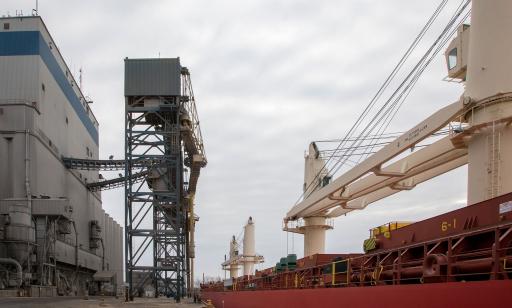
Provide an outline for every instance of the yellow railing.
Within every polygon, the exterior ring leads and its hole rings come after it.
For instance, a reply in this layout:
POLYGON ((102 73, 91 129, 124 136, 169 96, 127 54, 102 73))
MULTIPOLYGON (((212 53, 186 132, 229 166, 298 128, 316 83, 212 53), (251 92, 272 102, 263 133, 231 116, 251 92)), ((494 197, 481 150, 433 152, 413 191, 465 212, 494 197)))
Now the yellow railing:
POLYGON ((372 274, 372 278, 371 285, 376 285, 379 280, 380 280, 380 276, 384 268, 381 264, 380 266, 376 267, 372 274))
POLYGON ((503 259, 503 268, 505 271, 512 270, 512 266, 507 266, 507 261, 508 261, 507 259, 503 259))
POLYGON ((349 284, 350 274, 350 259, 347 259, 343 260, 332 262, 331 266, 332 268, 332 285, 347 285, 349 284), (339 274, 346 274, 346 280, 347 281, 343 282, 336 283, 336 275, 339 274), (336 272, 336 264, 340 264, 338 263, 346 263, 346 270, 344 271, 336 272))
POLYGON ((403 221, 394 221, 396 222, 391 222, 371 229, 371 233, 373 237, 374 237, 380 234, 388 234, 392 231, 397 230, 401 228, 411 224, 411 222, 403 221))

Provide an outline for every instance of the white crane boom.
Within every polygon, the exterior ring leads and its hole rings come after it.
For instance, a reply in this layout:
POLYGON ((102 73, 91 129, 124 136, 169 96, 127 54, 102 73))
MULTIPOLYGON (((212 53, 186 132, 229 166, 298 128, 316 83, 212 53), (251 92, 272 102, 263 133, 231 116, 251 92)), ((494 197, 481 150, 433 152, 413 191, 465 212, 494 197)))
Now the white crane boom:
POLYGON ((294 206, 286 215, 285 221, 295 220, 299 218, 308 217, 327 210, 347 200, 347 191, 348 185, 355 182, 371 172, 382 175, 381 166, 403 152, 412 147, 447 125, 451 121, 460 115, 463 110, 463 104, 462 99, 439 110, 429 117, 405 133, 370 157, 341 176, 328 185, 313 193, 306 199, 294 206))
POLYGON ((409 190, 413 188, 417 185, 440 175, 467 164, 468 160, 467 154, 465 155, 438 166, 431 169, 427 169, 426 171, 399 181, 391 186, 385 186, 373 192, 351 200, 346 203, 346 204, 334 209, 327 214, 329 218, 337 217, 345 214, 355 209, 362 209, 372 203, 404 190, 409 190))

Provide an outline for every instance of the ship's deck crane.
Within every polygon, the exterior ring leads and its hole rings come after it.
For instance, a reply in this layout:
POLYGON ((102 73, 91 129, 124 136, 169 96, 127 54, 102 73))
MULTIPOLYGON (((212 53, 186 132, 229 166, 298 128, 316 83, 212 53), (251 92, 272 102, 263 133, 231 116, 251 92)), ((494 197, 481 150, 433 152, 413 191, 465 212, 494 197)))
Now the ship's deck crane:
MULTIPOLYGON (((355 210, 360 210, 372 203, 403 190, 413 189, 416 185, 463 165, 469 164, 468 195, 468 204, 473 204, 512 191, 512 173, 501 170, 512 170, 512 81, 509 76, 512 69, 512 42, 506 37, 512 27, 512 2, 505 0, 490 1, 473 0, 471 14, 472 26, 461 24, 457 27, 458 35, 449 45, 446 52, 449 78, 465 82, 465 91, 459 100, 441 109, 326 186, 320 187, 313 182, 305 183, 317 187, 286 214, 284 230, 304 234, 304 256, 324 252, 325 230, 329 229, 326 219, 340 216, 355 210), (399 159, 405 152, 452 122, 465 123, 445 137, 418 151, 399 159), (291 226, 290 222, 304 219, 304 226, 291 226)), ((315 169, 319 175, 325 166, 315 169)))
POLYGON ((238 277, 238 272, 241 266, 243 267, 243 276, 254 275, 254 268, 256 264, 265 262, 263 256, 256 253, 255 242, 255 225, 252 217, 249 217, 247 223, 244 227, 243 238, 243 245, 241 245, 233 235, 230 245, 229 259, 222 263, 222 268, 230 273, 230 278, 234 278, 238 277), (240 245, 243 249, 243 253, 239 254, 240 245))

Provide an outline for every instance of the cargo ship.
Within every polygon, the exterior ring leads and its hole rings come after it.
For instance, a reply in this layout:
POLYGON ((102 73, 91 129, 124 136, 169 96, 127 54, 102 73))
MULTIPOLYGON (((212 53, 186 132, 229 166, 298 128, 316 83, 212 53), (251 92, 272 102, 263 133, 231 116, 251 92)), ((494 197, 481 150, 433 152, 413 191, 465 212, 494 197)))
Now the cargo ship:
MULTIPOLYGON (((465 89, 460 99, 439 110, 406 132, 401 134, 335 179, 328 164, 332 157, 322 156, 315 143, 311 143, 306 160, 303 198, 285 214, 283 231, 304 234, 304 257, 299 259, 293 254, 283 257, 272 267, 254 272, 254 265, 264 259, 254 251, 254 232, 251 218, 246 226, 243 251, 240 255, 235 244, 231 244, 230 257, 222 266, 230 272, 230 278, 223 281, 205 282, 201 285, 202 300, 217 308, 274 307, 507 307, 512 303, 512 81, 510 73, 512 69, 512 0, 474 0, 462 2, 439 37, 395 92, 407 94, 414 82, 439 49, 444 47, 448 73, 447 80, 464 83, 465 89), (364 253, 325 254, 325 232, 333 227, 329 220, 351 212, 363 210, 369 205, 401 191, 413 189, 417 185, 464 165, 468 168, 468 206, 417 222, 393 222, 371 229, 370 236, 363 244, 364 253), (243 275, 237 275, 239 265, 244 267, 243 275), (471 25, 464 23, 470 15, 471 25), (434 140, 426 145, 425 140, 434 140)), ((358 135, 348 135, 344 140, 353 140, 350 149, 370 135, 374 126, 387 127, 388 114, 396 113, 392 103, 400 104, 401 100, 392 96, 384 105, 380 115, 362 129, 356 125, 354 131, 363 131, 358 135)), ((447 1, 443 1, 422 30, 427 29, 447 1)))

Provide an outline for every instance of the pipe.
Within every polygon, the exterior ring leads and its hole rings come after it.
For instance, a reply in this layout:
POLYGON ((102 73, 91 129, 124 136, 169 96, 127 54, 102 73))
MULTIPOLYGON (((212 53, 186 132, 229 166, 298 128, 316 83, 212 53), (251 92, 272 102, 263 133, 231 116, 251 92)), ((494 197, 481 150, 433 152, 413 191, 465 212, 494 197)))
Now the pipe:
MULTIPOLYGON (((59 271, 57 275, 58 275, 58 280, 63 281, 65 285, 66 290, 64 291, 66 292, 65 295, 69 295, 69 291, 72 289, 66 277, 63 273, 59 271)), ((57 284, 57 288, 58 286, 60 284, 57 284)))
POLYGON ((11 264, 17 267, 17 273, 18 279, 17 277, 18 283, 17 287, 19 288, 21 286, 22 282, 22 268, 19 262, 13 259, 9 258, 0 258, 0 265, 1 263, 6 264, 11 264))
POLYGON ((190 269, 189 277, 190 281, 189 282, 189 294, 193 293, 194 287, 194 269, 195 247, 195 225, 194 202, 195 194, 190 194, 189 199, 189 236, 189 252, 190 264, 189 271, 190 269))
MULTIPOLYGON (((56 227, 57 229, 57 224, 60 218, 60 215, 53 223, 53 252, 56 253, 57 232, 56 227)), ((54 275, 55 285, 57 285, 58 279, 57 260, 57 258, 53 258, 54 268, 54 275)))
MULTIPOLYGON (((25 129, 25 187, 26 191, 27 205, 30 215, 32 215, 32 200, 31 196, 30 177, 30 129, 25 129)), ((16 261, 19 267, 19 286, 21 285, 22 277, 22 269, 20 264, 16 261)), ((24 122, 25 128, 27 128, 27 121, 26 110, 24 110, 24 122)), ((27 259, 30 260, 30 257, 27 259)))
POLYGON ((43 230, 41 230, 40 223, 41 225, 42 218, 40 217, 36 219, 36 226, 35 230, 36 234, 36 242, 40 240, 39 236, 40 236, 39 232, 45 234, 44 237, 41 237, 43 242, 42 245, 42 252, 37 254, 37 258, 39 265, 39 284, 43 286, 43 281, 44 265, 46 261, 46 247, 47 243, 46 242, 48 238, 48 216, 44 216, 44 223, 43 230))
POLYGON ((397 273, 399 272, 400 274, 401 279, 407 279, 422 278, 423 274, 423 265, 418 265, 420 266, 414 266, 403 268, 399 271, 397 271, 395 272, 397 273))
POLYGON ((26 128, 24 132, 25 136, 25 185, 27 201, 27 205, 31 214, 32 210, 31 190, 30 183, 30 131, 27 127, 27 112, 25 109, 24 114, 24 124, 25 128, 26 128))
POLYGON ((191 292, 193 295, 194 291, 194 275, 193 277, 194 269, 194 259, 191 259, 190 268, 191 284, 191 292))
POLYGON ((457 274, 489 274, 492 272, 493 258, 488 256, 487 258, 483 258, 470 260, 466 260, 457 262, 452 265, 452 268, 456 270, 457 274))
POLYGON ((102 245, 102 271, 106 270, 105 269, 105 250, 104 243, 102 238, 100 238, 100 241, 102 245))
POLYGON ((75 221, 73 220, 71 221, 74 229, 75 237, 75 267, 76 265, 75 274, 75 284, 78 278, 79 265, 78 262, 79 257, 78 256, 78 236, 75 221))
POLYGON ((27 201, 29 202, 29 207, 31 210, 31 198, 30 179, 30 160, 29 153, 30 155, 29 142, 29 130, 25 130, 25 185, 27 201))

